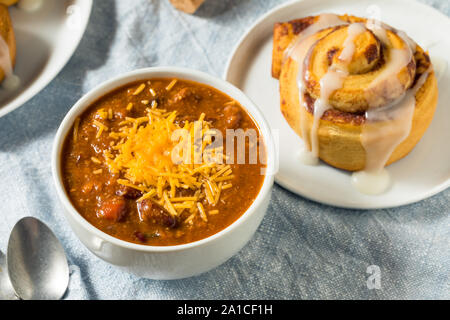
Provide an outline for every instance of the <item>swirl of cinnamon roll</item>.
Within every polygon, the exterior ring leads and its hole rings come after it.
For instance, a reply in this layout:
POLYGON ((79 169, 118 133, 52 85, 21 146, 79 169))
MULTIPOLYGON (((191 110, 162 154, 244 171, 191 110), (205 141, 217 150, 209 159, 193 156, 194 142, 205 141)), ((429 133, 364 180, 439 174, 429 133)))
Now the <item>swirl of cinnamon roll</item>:
POLYGON ((329 98, 329 104, 336 109, 348 112, 366 111, 371 107, 379 107, 391 103, 400 98, 413 82, 415 73, 415 63, 412 52, 407 43, 391 30, 386 30, 387 41, 385 42, 377 37, 373 32, 360 23, 325 29, 318 34, 319 38, 309 51, 304 63, 305 67, 303 76, 306 89, 313 99, 319 99, 321 95, 321 79, 331 70, 340 70, 345 73, 341 87, 333 91, 329 98), (396 70, 391 69, 396 63, 402 64, 396 70), (392 78, 393 72, 398 77, 398 81, 392 78), (346 45, 349 39, 354 41, 346 45))

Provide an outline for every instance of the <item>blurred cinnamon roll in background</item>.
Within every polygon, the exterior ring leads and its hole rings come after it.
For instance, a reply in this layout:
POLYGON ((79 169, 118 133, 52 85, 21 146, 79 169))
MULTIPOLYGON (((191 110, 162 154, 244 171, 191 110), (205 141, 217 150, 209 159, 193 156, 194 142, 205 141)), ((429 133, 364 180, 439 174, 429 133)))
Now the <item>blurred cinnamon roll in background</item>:
MULTIPOLYGON (((14 32, 11 19, 9 14, 8 7, 3 4, 0 4, 0 82, 7 80, 12 79, 13 75, 13 69, 15 64, 16 52, 16 44, 14 32)), ((1 1, 11 3, 14 1, 1 1)))

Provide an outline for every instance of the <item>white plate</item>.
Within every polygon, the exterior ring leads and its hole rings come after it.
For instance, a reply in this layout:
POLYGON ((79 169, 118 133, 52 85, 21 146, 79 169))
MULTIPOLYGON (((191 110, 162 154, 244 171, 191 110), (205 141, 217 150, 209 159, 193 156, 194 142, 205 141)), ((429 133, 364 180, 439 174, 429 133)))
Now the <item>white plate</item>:
POLYGON ((448 36, 450 29, 450 19, 436 10, 420 3, 408 0, 387 0, 374 2, 373 0, 304 0, 281 5, 268 13, 256 22, 238 43, 227 65, 225 78, 243 90, 261 109, 273 130, 279 130, 279 170, 276 176, 276 182, 294 193, 319 202, 340 207, 365 209, 394 207, 416 202, 444 190, 450 186, 450 132, 449 128, 450 112, 448 105, 450 101, 450 74, 446 66, 450 64, 450 40, 448 36), (288 125, 279 110, 278 81, 271 77, 272 33, 274 23, 317 14, 324 12, 342 14, 346 13, 358 16, 371 16, 375 13, 381 20, 401 30, 405 31, 422 46, 429 49, 437 71, 441 73, 439 81, 439 103, 432 124, 420 142, 408 156, 388 167, 393 183, 390 189, 382 195, 369 196, 358 193, 350 184, 350 174, 322 163, 315 167, 302 165, 298 159, 298 153, 302 146, 302 141, 288 125))
POLYGON ((14 6, 10 8, 10 12, 16 37, 17 47, 16 64, 14 73, 21 78, 21 86, 13 91, 0 90, 0 117, 19 107, 30 99, 46 86, 59 72, 63 68, 74 52, 83 34, 88 22, 92 6, 92 0, 44 0, 42 7, 38 11, 30 12, 19 9, 14 6))

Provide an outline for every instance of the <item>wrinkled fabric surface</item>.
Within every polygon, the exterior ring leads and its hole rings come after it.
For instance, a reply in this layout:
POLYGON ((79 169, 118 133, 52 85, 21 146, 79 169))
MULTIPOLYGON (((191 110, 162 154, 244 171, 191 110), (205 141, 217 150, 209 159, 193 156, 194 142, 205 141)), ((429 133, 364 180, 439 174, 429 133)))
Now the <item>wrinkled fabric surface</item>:
MULTIPOLYGON (((393 209, 364 211, 339 209, 312 202, 287 191, 276 185, 273 190, 271 203, 267 214, 253 239, 236 255, 218 268, 196 277, 174 281, 156 281, 141 279, 123 272, 97 258, 86 249, 75 236, 62 214, 62 206, 57 199, 51 175, 50 158, 52 143, 56 130, 67 111, 84 93, 113 76, 141 67, 173 65, 194 68, 219 76, 223 74, 226 62, 235 44, 248 27, 260 16, 283 1, 271 0, 208 0, 195 15, 187 15, 174 10, 166 0, 96 0, 87 30, 76 52, 64 69, 47 87, 22 107, 0 119, 0 248, 5 253, 9 234, 13 226, 22 216, 35 216, 46 222, 54 231, 63 244, 70 264, 71 280, 65 299, 368 299, 387 298, 392 299, 450 299, 450 189, 416 204, 393 209), (371 264, 380 267, 382 288, 369 290, 367 283, 371 264)), ((446 0, 422 0, 447 14, 450 15, 450 2, 446 0)))

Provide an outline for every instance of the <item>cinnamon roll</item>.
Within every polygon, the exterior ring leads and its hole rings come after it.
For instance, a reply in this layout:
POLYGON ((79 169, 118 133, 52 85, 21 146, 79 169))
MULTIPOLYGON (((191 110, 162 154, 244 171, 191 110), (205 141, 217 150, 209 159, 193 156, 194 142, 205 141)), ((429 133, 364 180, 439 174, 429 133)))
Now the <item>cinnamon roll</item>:
MULTIPOLYGON (((319 159, 337 168, 352 171, 360 171, 355 175, 354 180, 369 178, 372 186, 378 183, 371 178, 384 176, 383 168, 407 155, 419 141, 431 122, 437 103, 438 95, 437 82, 429 56, 424 50, 404 33, 378 21, 346 15, 323 14, 316 16, 276 24, 274 30, 272 76, 279 79, 282 113, 291 127, 303 140, 307 150, 305 159, 310 163, 314 163, 319 159)), ((360 187, 361 191, 368 193, 381 193, 388 185, 385 180, 376 187, 360 187)))

